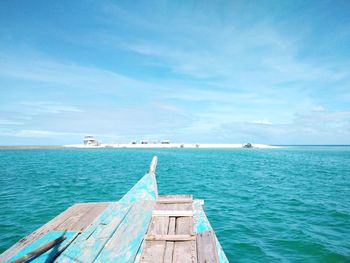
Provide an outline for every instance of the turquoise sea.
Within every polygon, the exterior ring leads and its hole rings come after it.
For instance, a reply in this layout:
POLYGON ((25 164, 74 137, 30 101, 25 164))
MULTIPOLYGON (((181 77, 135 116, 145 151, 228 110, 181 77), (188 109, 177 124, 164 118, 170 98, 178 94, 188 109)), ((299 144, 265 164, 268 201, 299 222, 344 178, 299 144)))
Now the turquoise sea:
POLYGON ((205 199, 205 210, 222 246, 231 262, 350 262, 350 147, 328 147, 294 146, 281 149, 24 149, 4 149, 0 151, 0 252, 37 228, 76 202, 110 201, 117 200, 145 173, 153 155, 158 155, 159 159, 157 171, 158 186, 160 194, 193 194, 195 198, 205 199))

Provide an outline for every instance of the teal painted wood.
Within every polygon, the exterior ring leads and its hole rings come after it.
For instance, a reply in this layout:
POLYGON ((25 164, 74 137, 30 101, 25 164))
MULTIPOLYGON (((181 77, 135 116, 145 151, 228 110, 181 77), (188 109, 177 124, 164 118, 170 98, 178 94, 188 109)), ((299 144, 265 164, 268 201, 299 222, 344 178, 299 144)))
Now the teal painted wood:
POLYGON ((136 254, 135 258, 134 263, 139 263, 141 258, 142 253, 145 247, 145 242, 146 244, 145 240, 142 240, 141 244, 136 254))
POLYGON ((95 262, 116 262, 121 263, 134 262, 137 252, 138 252, 149 225, 155 205, 155 201, 138 201, 140 202, 135 202, 129 212, 121 223, 117 230, 109 241, 103 249, 98 257, 95 262))
POLYGON ((139 227, 143 228, 145 224, 149 225, 150 217, 147 222, 148 213, 152 214, 153 208, 150 210, 140 211, 140 213, 146 213, 139 215, 135 213, 135 208, 133 209, 135 218, 144 218, 146 221, 134 222, 130 220, 127 220, 130 209, 135 202, 149 200, 155 200, 157 197, 157 185, 155 175, 154 173, 148 173, 141 178, 120 200, 120 202, 110 204, 100 216, 95 220, 93 224, 84 231, 60 256, 56 261, 61 263, 70 262, 94 262, 95 260, 103 250, 106 244, 112 242, 112 238, 116 232, 120 233, 119 227, 125 227, 126 224, 131 224, 129 227, 137 229, 139 227), (142 224, 140 226, 134 225, 138 223, 142 224))
MULTIPOLYGON (((194 204, 194 222, 195 222, 194 226, 194 230, 196 233, 200 233, 206 231, 213 231, 213 230, 201 204, 195 201, 194 204)), ((220 263, 227 263, 229 262, 217 238, 214 232, 215 238, 216 247, 218 254, 218 258, 220 263)))
POLYGON ((71 245, 60 255, 56 261, 61 263, 66 262, 93 262, 99 254, 105 245, 109 240, 117 229, 119 225, 123 220, 130 208, 130 203, 125 203, 117 202, 109 205, 105 210, 85 231, 81 233, 71 245))
POLYGON ((40 247, 41 246, 62 236, 66 236, 66 239, 49 250, 35 258, 27 260, 26 262, 33 262, 37 263, 52 262, 52 261, 60 251, 61 251, 72 242, 76 235, 76 232, 70 231, 71 232, 55 231, 50 231, 40 238, 36 240, 31 244, 27 246, 21 250, 14 256, 6 261, 8 263, 19 258, 40 247))
POLYGON ((149 173, 145 175, 118 201, 122 202, 126 202, 133 203, 137 201, 146 200, 154 200, 156 199, 158 195, 156 178, 154 173, 149 173))

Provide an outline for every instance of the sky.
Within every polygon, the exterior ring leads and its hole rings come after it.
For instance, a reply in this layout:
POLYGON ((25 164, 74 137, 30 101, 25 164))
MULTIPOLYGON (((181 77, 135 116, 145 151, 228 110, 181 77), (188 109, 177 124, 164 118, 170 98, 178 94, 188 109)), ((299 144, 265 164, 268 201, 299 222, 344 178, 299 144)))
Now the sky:
POLYGON ((30 1, 2 0, 0 4, 0 145, 55 145, 81 143, 84 134, 91 134, 106 143, 127 142, 134 140, 158 141, 167 139, 179 143, 242 143, 291 144, 350 144, 350 1, 232 1, 69 1, 30 1))

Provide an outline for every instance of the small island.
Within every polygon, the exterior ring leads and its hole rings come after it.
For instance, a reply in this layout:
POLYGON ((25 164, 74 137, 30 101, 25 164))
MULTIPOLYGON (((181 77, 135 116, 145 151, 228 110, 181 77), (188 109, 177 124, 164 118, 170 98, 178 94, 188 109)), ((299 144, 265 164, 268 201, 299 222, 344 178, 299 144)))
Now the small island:
POLYGON ((168 140, 164 140, 157 142, 150 142, 146 140, 135 141, 135 140, 128 143, 102 143, 91 135, 86 135, 83 140, 83 144, 72 144, 62 146, 68 148, 282 148, 279 146, 275 146, 264 144, 255 144, 249 143, 237 144, 203 143, 173 143, 168 140))

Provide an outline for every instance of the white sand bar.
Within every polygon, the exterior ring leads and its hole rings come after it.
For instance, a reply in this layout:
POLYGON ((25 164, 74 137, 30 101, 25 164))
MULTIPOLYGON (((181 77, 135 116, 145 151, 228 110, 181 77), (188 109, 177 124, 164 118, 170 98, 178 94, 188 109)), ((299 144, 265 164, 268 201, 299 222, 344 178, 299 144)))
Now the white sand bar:
MULTIPOLYGON (((199 143, 195 144, 177 143, 171 143, 167 144, 155 143, 140 144, 140 143, 135 144, 129 143, 122 143, 118 144, 102 144, 98 146, 92 146, 81 144, 77 144, 65 145, 62 147, 73 148, 244 148, 245 144, 205 144, 199 143)), ((253 149, 254 148, 282 148, 279 146, 274 146, 262 144, 251 144, 253 149)))

